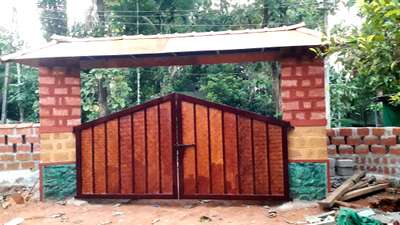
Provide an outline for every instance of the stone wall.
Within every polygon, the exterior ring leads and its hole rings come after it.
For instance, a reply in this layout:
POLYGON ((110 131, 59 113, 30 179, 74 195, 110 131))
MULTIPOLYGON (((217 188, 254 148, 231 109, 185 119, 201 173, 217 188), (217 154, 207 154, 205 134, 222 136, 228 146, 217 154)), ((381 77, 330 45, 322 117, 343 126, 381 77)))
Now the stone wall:
POLYGON ((29 169, 33 169, 38 168, 40 158, 39 129, 39 124, 27 123, 21 124, 6 124, 0 125, 0 170, 10 170, 29 169))
POLYGON ((68 197, 73 197, 76 192, 76 167, 75 163, 69 163, 67 164, 41 164, 41 199, 50 199, 57 200, 64 199, 68 197))
POLYGON ((359 128, 333 128, 327 130, 328 142, 328 153, 330 158, 345 158, 354 159, 357 169, 366 171, 370 173, 394 177, 400 177, 400 127, 361 127, 359 128))
POLYGON ((289 165, 290 189, 291 197, 296 199, 309 200, 321 199, 325 198, 325 194, 327 193, 327 171, 327 163, 310 163, 304 162, 302 163, 290 163, 289 165))

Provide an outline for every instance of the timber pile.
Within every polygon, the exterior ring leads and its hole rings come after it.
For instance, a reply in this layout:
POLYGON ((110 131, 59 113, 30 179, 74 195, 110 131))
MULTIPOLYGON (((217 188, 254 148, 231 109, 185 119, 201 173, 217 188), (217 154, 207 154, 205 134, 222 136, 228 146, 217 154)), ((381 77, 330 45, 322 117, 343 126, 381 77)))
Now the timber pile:
POLYGON ((366 177, 366 172, 357 172, 334 191, 328 195, 325 199, 319 202, 320 207, 326 209, 332 208, 335 204, 341 206, 353 208, 360 208, 361 206, 351 203, 346 202, 346 201, 377 192, 389 187, 389 183, 378 183, 374 177, 366 177))

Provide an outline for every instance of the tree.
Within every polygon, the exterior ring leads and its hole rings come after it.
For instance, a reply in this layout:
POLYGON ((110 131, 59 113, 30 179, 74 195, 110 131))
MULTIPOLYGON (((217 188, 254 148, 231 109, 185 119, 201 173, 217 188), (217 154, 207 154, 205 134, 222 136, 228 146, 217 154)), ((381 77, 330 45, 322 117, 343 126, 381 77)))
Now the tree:
POLYGON ((84 120, 90 120, 95 119, 101 115, 100 104, 98 104, 99 96, 99 91, 98 85, 103 84, 108 93, 107 102, 106 103, 107 107, 111 112, 119 110, 126 107, 133 102, 129 100, 131 99, 132 90, 126 81, 129 75, 128 70, 118 69, 93 69, 86 72, 81 73, 81 77, 83 85, 81 90, 82 102, 82 109, 84 113, 84 120), (98 82, 101 77, 105 82, 98 82))
POLYGON ((1 119, 1 123, 6 123, 7 117, 7 96, 8 92, 7 92, 9 81, 10 68, 10 64, 8 63, 7 62, 5 66, 4 79, 3 87, 2 100, 2 106, 1 119))
POLYGON ((39 0, 39 6, 42 11, 40 17, 41 22, 43 31, 44 31, 43 35, 45 39, 49 41, 51 36, 54 34, 61 35, 66 35, 68 32, 68 27, 66 9, 66 0, 39 0))
MULTIPOLYGON (((38 74, 37 69, 34 69, 12 63, 7 63, 7 65, 0 65, 0 75, 3 79, 2 86, 3 90, 2 99, 2 121, 5 122, 8 120, 15 121, 29 121, 34 122, 38 121, 38 80, 37 82, 38 74)), ((23 44, 19 39, 18 36, 4 29, 0 28, 0 55, 12 53, 22 48, 23 44)))
POLYGON ((398 93, 397 95, 393 95, 391 103, 398 106, 400 102, 400 60, 400 24, 400 5, 399 1, 378 0, 360 1, 360 14, 363 18, 363 22, 360 27, 354 27, 338 26, 333 30, 329 48, 324 54, 328 55, 332 54, 340 68, 337 73, 332 73, 334 80, 331 79, 331 109, 332 125, 339 125, 349 126, 358 125, 372 125, 370 114, 375 113, 375 125, 379 125, 380 115, 383 106, 373 100, 377 95, 398 93))
POLYGON ((364 20, 360 28, 353 27, 350 29, 338 29, 338 34, 331 39, 331 47, 327 53, 334 53, 338 56, 337 61, 343 65, 345 70, 352 78, 359 77, 364 80, 364 88, 379 92, 386 94, 392 94, 400 91, 400 2, 387 0, 372 0, 368 1, 362 1, 361 6, 361 14, 364 20))
MULTIPOLYGON (((172 92, 183 92, 249 110, 271 115, 280 115, 280 109, 274 106, 279 102, 279 95, 272 95, 279 92, 279 65, 271 63, 256 63, 254 64, 232 64, 160 67, 140 69, 141 76, 140 81, 136 75, 136 69, 91 70, 82 72, 82 83, 83 115, 85 119, 92 119, 103 114, 106 108, 111 112, 135 103, 134 99, 138 98, 142 101, 172 92), (127 90, 126 94, 112 95, 113 89, 109 80, 116 71, 121 74, 119 84, 127 90), (123 104, 113 104, 116 102, 123 102, 123 104), (137 86, 140 82, 140 92, 137 86)), ((85 24, 77 24, 71 30, 70 34, 77 37, 89 37, 130 35, 143 34, 198 32, 258 28, 265 26, 273 27, 305 21, 314 28, 322 27, 325 12, 318 0, 309 0, 299 3, 294 0, 279 1, 275 0, 257 0, 253 3, 244 6, 232 4, 225 0, 221 0, 218 9, 212 6, 213 1, 209 0, 102 0, 93 0, 92 12, 85 24)))

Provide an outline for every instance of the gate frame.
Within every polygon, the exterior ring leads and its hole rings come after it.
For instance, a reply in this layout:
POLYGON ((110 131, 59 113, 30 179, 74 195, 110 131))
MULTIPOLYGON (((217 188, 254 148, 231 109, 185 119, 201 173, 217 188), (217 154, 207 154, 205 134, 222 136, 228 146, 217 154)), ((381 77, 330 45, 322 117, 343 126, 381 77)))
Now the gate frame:
MULTIPOLYGON (((286 201, 291 199, 289 195, 288 157, 288 130, 293 128, 289 122, 272 117, 266 116, 249 111, 218 103, 210 102, 206 100, 178 93, 173 93, 151 100, 142 104, 134 106, 82 124, 72 128, 76 138, 76 150, 77 188, 76 197, 89 199, 94 198, 121 199, 119 198, 136 199, 220 199, 243 200, 282 200, 286 201), (199 104, 218 109, 224 112, 229 112, 240 115, 246 116, 271 124, 276 125, 282 128, 282 140, 283 174, 284 190, 283 195, 259 195, 255 194, 249 195, 214 194, 202 195, 185 195, 180 187, 183 182, 183 154, 186 143, 182 143, 182 132, 183 132, 181 120, 182 120, 182 101, 186 101, 195 104, 199 104), (172 145, 172 175, 173 179, 172 184, 172 195, 150 194, 82 194, 82 169, 81 171, 82 161, 81 130, 89 128, 93 128, 98 125, 107 123, 108 121, 119 118, 123 116, 129 115, 155 105, 170 101, 171 103, 171 123, 172 145)), ((93 150, 94 141, 92 138, 92 152, 93 150)), ((120 148, 119 150, 119 158, 121 155, 120 148)), ((117 141, 120 143, 120 139, 117 141)))

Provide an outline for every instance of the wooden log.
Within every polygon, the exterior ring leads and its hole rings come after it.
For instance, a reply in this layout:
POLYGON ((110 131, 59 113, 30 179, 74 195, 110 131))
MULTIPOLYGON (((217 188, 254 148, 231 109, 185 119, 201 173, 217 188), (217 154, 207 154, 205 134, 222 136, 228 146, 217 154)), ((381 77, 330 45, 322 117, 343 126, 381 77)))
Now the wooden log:
POLYGON ((348 192, 362 188, 367 187, 369 183, 368 181, 361 181, 359 182, 349 189, 348 192))
POLYGON ((383 183, 385 184, 380 184, 363 188, 346 193, 342 198, 339 199, 342 201, 344 201, 358 197, 371 193, 378 191, 383 190, 389 186, 389 183, 383 183))
POLYGON ((339 199, 352 187, 363 177, 364 177, 366 173, 363 171, 358 171, 351 177, 347 180, 339 187, 334 191, 328 195, 328 197, 323 200, 318 202, 320 207, 324 208, 325 209, 330 208, 334 205, 335 201, 339 199))
POLYGON ((350 208, 362 208, 365 207, 358 204, 345 202, 336 200, 335 203, 336 205, 345 207, 350 208))

